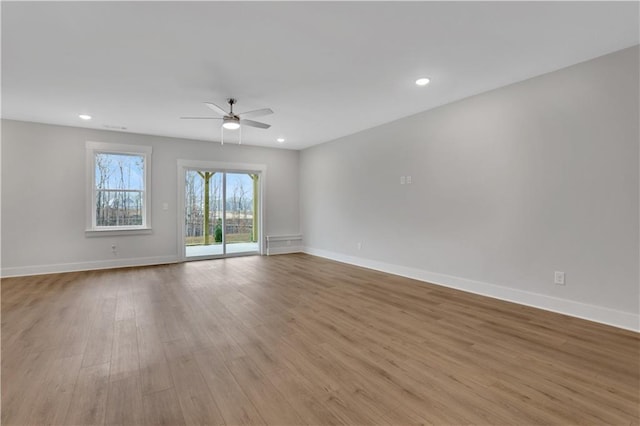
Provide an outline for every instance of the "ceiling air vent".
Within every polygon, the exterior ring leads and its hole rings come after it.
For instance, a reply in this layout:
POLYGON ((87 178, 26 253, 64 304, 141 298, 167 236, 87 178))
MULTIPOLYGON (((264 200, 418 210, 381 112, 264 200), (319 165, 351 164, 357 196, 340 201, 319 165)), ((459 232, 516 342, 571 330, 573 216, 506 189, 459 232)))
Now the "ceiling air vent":
POLYGON ((127 127, 114 125, 103 125, 104 128, 112 130, 127 130, 127 127))

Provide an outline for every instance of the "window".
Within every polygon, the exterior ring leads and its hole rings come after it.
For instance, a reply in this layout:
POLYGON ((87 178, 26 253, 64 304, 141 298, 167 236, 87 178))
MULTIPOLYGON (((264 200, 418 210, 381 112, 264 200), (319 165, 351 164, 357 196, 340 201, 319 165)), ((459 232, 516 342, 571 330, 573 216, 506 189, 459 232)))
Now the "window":
POLYGON ((88 197, 89 203, 87 225, 87 232, 122 231, 127 233, 137 230, 150 230, 149 187, 151 147, 87 142, 87 157, 90 193, 88 197))

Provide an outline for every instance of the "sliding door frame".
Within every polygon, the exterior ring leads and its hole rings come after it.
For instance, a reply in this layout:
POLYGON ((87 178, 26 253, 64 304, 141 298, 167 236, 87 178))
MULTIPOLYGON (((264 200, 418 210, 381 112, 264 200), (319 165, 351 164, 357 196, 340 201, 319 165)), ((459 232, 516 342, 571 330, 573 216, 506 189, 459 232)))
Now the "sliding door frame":
MULTIPOLYGON (((187 258, 186 254, 185 237, 185 191, 186 171, 192 170, 228 173, 253 174, 259 174, 258 187, 258 254, 263 256, 265 252, 264 241, 264 224, 266 223, 265 216, 264 199, 266 184, 267 167, 263 164, 241 163, 234 163, 210 161, 179 159, 177 163, 177 223, 178 227, 177 232, 177 247, 178 259, 183 262, 187 260, 216 259, 214 258, 241 256, 245 253, 231 254, 226 253, 226 238, 223 232, 223 255, 218 255, 191 257, 187 258)), ((223 175, 223 194, 226 194, 225 181, 226 175, 223 175)))

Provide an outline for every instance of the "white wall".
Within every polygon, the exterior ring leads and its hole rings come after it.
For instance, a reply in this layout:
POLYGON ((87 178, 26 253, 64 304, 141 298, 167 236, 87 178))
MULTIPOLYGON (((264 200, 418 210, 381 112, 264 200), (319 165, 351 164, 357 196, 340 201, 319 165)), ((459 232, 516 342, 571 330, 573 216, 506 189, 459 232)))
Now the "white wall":
POLYGON ((267 168, 266 189, 265 235, 299 234, 298 167, 299 151, 273 149, 198 141, 4 120, 2 126, 2 276, 97 268, 114 266, 169 262, 177 260, 177 159, 184 159, 221 162, 265 164, 267 168), (85 141, 90 141, 153 146, 151 197, 153 234, 147 235, 85 237, 86 185, 85 141), (112 243, 118 245, 118 257, 111 253, 112 243), (162 211, 162 203, 169 203, 169 210, 162 211))
POLYGON ((639 107, 638 46, 483 94, 302 151, 300 162, 301 222, 307 252, 396 273, 639 330, 639 107), (553 285, 554 271, 566 272, 566 286, 553 285), (412 175, 413 185, 399 185, 402 175, 412 175))

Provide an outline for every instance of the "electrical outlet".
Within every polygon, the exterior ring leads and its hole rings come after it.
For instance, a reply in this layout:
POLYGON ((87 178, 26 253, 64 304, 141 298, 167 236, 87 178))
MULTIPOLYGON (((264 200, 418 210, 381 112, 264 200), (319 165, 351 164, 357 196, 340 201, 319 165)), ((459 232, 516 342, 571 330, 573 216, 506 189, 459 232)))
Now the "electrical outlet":
POLYGON ((111 250, 112 254, 117 255, 117 248, 116 244, 112 244, 111 246, 111 250))
POLYGON ((400 184, 403 185, 404 185, 406 181, 406 177, 405 176, 401 176, 400 179, 400 184))
POLYGON ((560 271, 555 271, 554 276, 554 283, 557 285, 565 285, 565 273, 560 271))
POLYGON ((409 176, 406 176, 406 183, 408 184, 412 184, 412 178, 409 174, 409 176))

